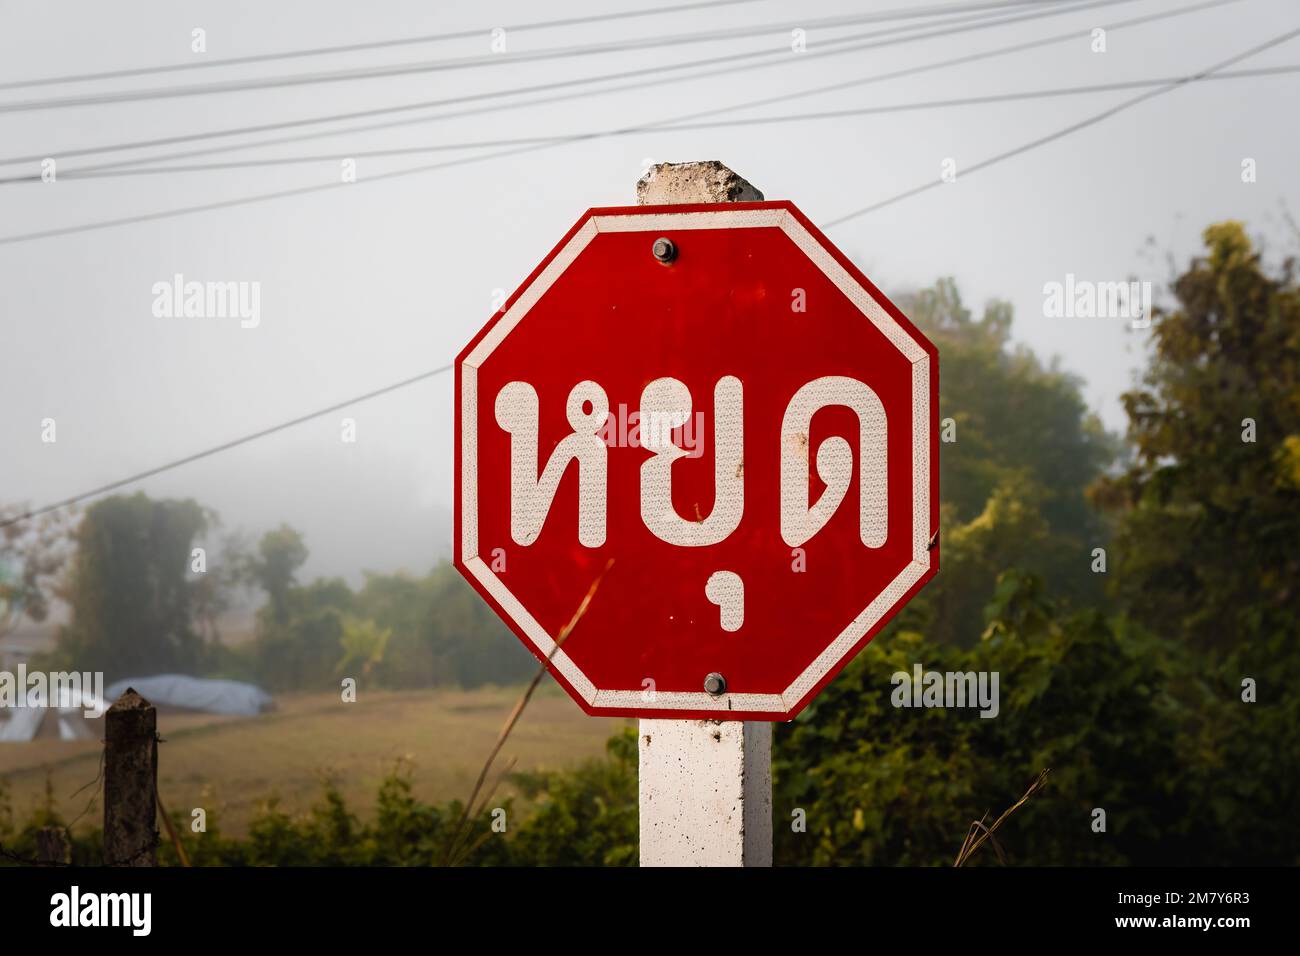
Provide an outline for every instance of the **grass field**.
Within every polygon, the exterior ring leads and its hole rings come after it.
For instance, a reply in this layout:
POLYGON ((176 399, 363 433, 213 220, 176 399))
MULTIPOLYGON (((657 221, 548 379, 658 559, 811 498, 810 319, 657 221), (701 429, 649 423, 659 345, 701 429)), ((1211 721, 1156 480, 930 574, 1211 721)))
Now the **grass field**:
MULTIPOLYGON (((341 703, 338 693, 279 696, 277 710, 253 719, 160 713, 159 790, 168 811, 185 814, 202 806, 226 834, 242 834, 259 806, 274 795, 286 812, 302 812, 320 797, 323 777, 332 776, 352 809, 364 816, 372 811, 378 784, 401 757, 412 761, 415 795, 429 801, 465 799, 503 723, 521 690, 517 688, 490 688, 472 691, 440 690, 362 692, 354 704, 341 703)), ((45 800, 47 781, 63 818, 97 826, 103 821, 98 777, 101 746, 98 741, 40 740, 21 744, 0 744, 0 780, 6 780, 16 821, 22 821, 45 800)), ((513 756, 517 769, 560 768, 603 753, 604 741, 627 721, 588 718, 552 683, 538 689, 498 760, 499 769, 513 756)))

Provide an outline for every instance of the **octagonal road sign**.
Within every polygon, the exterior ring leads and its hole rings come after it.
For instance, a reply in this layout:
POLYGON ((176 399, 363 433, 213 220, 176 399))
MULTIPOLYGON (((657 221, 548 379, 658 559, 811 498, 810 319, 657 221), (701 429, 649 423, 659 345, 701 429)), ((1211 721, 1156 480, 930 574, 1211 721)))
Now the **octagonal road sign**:
POLYGON ((789 202, 589 209, 457 358, 455 565, 586 712, 596 715, 773 720, 791 719, 938 570, 937 351, 893 304, 789 202), (600 587, 561 647, 555 642, 601 573, 600 587))

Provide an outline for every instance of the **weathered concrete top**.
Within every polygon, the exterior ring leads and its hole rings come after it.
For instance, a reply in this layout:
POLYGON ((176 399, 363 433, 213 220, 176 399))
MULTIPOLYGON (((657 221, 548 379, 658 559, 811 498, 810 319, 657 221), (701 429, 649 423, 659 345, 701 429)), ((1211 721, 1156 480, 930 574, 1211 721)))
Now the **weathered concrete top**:
POLYGON ((723 202, 746 202, 761 201, 765 198, 757 188, 719 161, 701 161, 676 164, 664 163, 653 165, 637 184, 637 202, 642 205, 723 202))
POLYGON ((112 705, 109 710, 115 712, 147 710, 153 710, 153 705, 132 688, 128 688, 112 705))

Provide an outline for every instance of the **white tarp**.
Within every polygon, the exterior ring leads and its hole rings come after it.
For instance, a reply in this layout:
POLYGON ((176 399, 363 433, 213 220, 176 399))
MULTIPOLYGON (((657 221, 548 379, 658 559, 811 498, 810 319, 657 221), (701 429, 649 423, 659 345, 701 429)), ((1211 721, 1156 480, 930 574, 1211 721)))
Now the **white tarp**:
POLYGON ((165 674, 118 681, 108 687, 105 695, 110 703, 118 699, 128 688, 132 688, 155 706, 179 708, 218 714, 254 716, 273 707, 273 698, 262 689, 252 684, 227 680, 197 678, 179 674, 165 674))
POLYGON ((91 693, 60 686, 56 690, 57 698, 48 707, 0 707, 0 742, 26 742, 35 739, 38 735, 65 740, 87 740, 102 737, 102 728, 84 714, 89 711, 102 714, 106 705, 91 693))

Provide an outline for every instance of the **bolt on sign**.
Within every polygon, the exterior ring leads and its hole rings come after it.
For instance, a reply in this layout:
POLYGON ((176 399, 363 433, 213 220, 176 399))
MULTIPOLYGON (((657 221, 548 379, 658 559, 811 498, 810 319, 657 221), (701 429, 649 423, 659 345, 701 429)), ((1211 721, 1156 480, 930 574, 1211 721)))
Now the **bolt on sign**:
POLYGON ((789 202, 595 208, 587 212, 457 357, 455 562, 460 571, 588 714, 670 718, 784 720, 796 715, 938 570, 937 350, 886 297, 789 202), (597 593, 560 648, 555 641, 604 570, 597 593))

